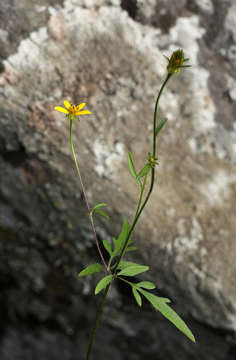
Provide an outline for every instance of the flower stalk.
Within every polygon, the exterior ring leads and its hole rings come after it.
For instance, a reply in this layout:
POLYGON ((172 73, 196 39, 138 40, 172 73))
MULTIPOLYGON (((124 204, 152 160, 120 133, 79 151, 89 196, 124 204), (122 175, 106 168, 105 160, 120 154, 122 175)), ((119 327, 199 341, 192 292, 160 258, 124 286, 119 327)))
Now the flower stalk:
POLYGON ((74 162, 75 164, 79 180, 84 198, 86 205, 93 234, 94 238, 97 248, 98 252, 105 269, 106 273, 109 274, 109 270, 106 263, 101 250, 97 237, 93 219, 93 215, 90 208, 88 201, 87 195, 85 189, 82 179, 80 171, 75 152, 72 139, 72 127, 73 119, 70 119, 70 144, 74 162))

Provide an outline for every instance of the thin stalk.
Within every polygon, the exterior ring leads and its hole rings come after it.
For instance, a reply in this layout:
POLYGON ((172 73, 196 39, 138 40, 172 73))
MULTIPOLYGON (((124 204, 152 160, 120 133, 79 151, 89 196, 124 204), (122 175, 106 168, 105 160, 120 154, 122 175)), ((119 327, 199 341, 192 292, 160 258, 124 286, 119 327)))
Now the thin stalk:
MULTIPOLYGON (((150 187, 147 195, 140 209, 136 214, 129 232, 118 260, 115 267, 114 271, 117 269, 124 255, 129 242, 129 240, 139 218, 149 199, 153 189, 155 178, 155 170, 156 169, 152 168, 151 179, 150 187)), ((152 155, 155 159, 156 155, 156 139, 155 132, 157 125, 157 111, 160 97, 167 83, 171 76, 172 75, 168 73, 168 74, 165 80, 162 85, 157 97, 155 105, 153 123, 153 155, 152 155)))
POLYGON ((144 180, 141 191, 138 204, 135 216, 136 217, 138 213, 139 209, 141 205, 144 191, 146 185, 147 177, 148 174, 146 174, 144 178, 144 180))
POLYGON ((166 85, 172 74, 170 73, 168 73, 165 80, 162 85, 157 97, 155 105, 154 113, 153 126, 153 156, 155 159, 156 155, 156 142, 157 136, 156 138, 155 133, 157 125, 157 112, 159 101, 159 100, 166 85))
POLYGON ((84 185, 82 179, 79 167, 74 149, 72 138, 72 119, 70 119, 70 144, 74 162, 75 164, 79 180, 83 194, 85 201, 89 217, 95 241, 100 257, 105 269, 106 273, 109 274, 109 270, 106 263, 104 258, 98 241, 94 224, 93 217, 91 213, 91 210, 88 201, 84 185))
POLYGON ((134 284, 125 279, 121 277, 117 276, 116 278, 122 281, 127 283, 128 284, 132 286, 136 286, 134 284))
POLYGON ((105 288, 105 289, 97 314, 94 325, 90 338, 90 340, 87 353, 86 360, 90 360, 90 358, 94 341, 96 334, 96 332, 100 319, 103 309, 104 305, 111 283, 105 288))

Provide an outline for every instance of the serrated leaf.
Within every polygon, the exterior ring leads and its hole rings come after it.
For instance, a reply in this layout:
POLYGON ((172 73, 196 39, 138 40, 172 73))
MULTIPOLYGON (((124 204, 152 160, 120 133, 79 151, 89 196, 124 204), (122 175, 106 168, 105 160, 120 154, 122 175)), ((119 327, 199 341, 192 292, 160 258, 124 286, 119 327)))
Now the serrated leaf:
POLYGON ((111 257, 112 255, 112 249, 110 244, 107 240, 103 240, 103 245, 106 250, 109 254, 111 257))
POLYGON ((150 303, 165 317, 171 322, 182 332, 192 341, 195 342, 195 340, 194 336, 191 331, 185 323, 179 316, 167 303, 166 299, 164 298, 159 297, 144 290, 140 289, 139 291, 143 294, 150 303))
POLYGON ((142 186, 142 184, 140 180, 140 179, 137 178, 137 175, 135 167, 130 153, 128 151, 128 163, 131 175, 133 176, 135 180, 138 184, 140 186, 142 186))
POLYGON ((142 288, 151 290, 152 289, 156 288, 155 284, 149 281, 142 281, 138 283, 136 283, 137 288, 138 287, 141 287, 142 288))
POLYGON ((155 136, 157 136, 160 131, 167 121, 167 118, 165 118, 161 120, 155 131, 155 136))
POLYGON ((78 274, 78 277, 86 276, 100 271, 104 269, 103 265, 99 263, 95 263, 95 264, 90 265, 83 270, 78 274))
POLYGON ((92 208, 91 213, 97 209, 99 209, 99 208, 107 206, 107 204, 105 203, 100 203, 96 205, 92 208))
POLYGON ((151 169, 151 164, 147 163, 149 164, 146 164, 143 168, 138 174, 137 176, 139 179, 147 175, 148 173, 151 169))
POLYGON ((142 303, 142 300, 140 295, 134 286, 132 286, 132 291, 136 301, 139 306, 141 307, 142 303))
POLYGON ((113 275, 108 275, 106 276, 99 281, 95 289, 95 295, 96 295, 111 282, 113 278, 113 275))
POLYGON ((104 217, 109 220, 109 216, 103 211, 98 209, 95 209, 94 211, 99 214, 103 216, 104 217))
POLYGON ((149 268, 148 266, 138 265, 132 265, 125 268, 118 273, 118 275, 129 276, 134 276, 144 272, 148 270, 149 270, 149 268))

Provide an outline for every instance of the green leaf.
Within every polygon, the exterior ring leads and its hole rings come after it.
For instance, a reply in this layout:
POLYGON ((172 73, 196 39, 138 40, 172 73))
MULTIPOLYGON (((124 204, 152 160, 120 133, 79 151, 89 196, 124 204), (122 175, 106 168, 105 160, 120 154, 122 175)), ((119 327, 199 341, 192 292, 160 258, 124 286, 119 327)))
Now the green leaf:
POLYGON ((103 211, 98 209, 93 210, 97 213, 98 213, 104 217, 109 220, 109 216, 103 211))
POLYGON ((148 270, 149 270, 149 268, 148 266, 138 265, 132 265, 125 268, 118 273, 118 275, 129 276, 134 276, 144 272, 148 270))
POLYGON ((151 290, 152 289, 156 288, 155 284, 149 281, 142 281, 138 283, 136 283, 137 288, 138 287, 141 287, 142 288, 151 290))
POLYGON ((124 244, 126 240, 131 227, 129 223, 125 220, 122 227, 122 230, 119 236, 118 240, 119 246, 120 244, 120 249, 122 249, 124 244))
POLYGON ((130 266, 139 266, 141 265, 133 262, 125 261, 121 261, 119 265, 118 264, 118 269, 122 270, 130 266))
POLYGON ((95 289, 95 295, 96 295, 111 282, 113 278, 113 275, 108 275, 106 276, 99 281, 95 289))
POLYGON ((137 175, 135 167, 130 153, 128 151, 128 163, 131 175, 133 176, 135 180, 138 184, 138 185, 142 187, 142 183, 141 183, 140 179, 137 178, 137 175))
POLYGON ((91 213, 97 209, 99 209, 99 208, 107 206, 107 204, 105 203, 100 203, 96 205, 92 208, 91 213))
POLYGON ((130 246, 126 248, 126 252, 130 251, 134 251, 137 250, 137 247, 133 246, 130 246))
POLYGON ((194 336, 191 331, 185 323, 173 309, 168 305, 167 304, 167 299, 159 297, 144 290, 140 289, 139 290, 154 307, 155 308, 162 313, 162 315, 168 319, 171 322, 182 332, 192 341, 195 342, 195 340, 194 336))
POLYGON ((164 118, 164 120, 163 118, 157 127, 155 131, 155 136, 157 136, 160 131, 167 121, 167 118, 164 118))
POLYGON ((83 270, 78 274, 78 277, 86 276, 100 271, 104 269, 103 265, 99 263, 95 263, 95 264, 90 265, 83 270))
POLYGON ((136 179, 137 175, 134 164, 133 163, 132 156, 131 158, 131 154, 132 153, 128 152, 128 163, 130 171, 133 177, 136 179))
POLYGON ((122 249, 127 238, 128 234, 130 230, 130 226, 128 222, 128 221, 125 220, 123 224, 121 233, 120 234, 118 239, 114 238, 113 237, 114 248, 113 253, 113 257, 117 255, 121 250, 122 249))
POLYGON ((112 255, 112 249, 110 244, 107 240, 103 240, 103 245, 106 250, 109 254, 111 257, 112 255))
POLYGON ((139 306, 141 307, 142 303, 142 300, 140 295, 134 286, 132 286, 132 291, 136 301, 139 306))
POLYGON ((147 163, 149 164, 146 164, 143 168, 138 174, 139 175, 137 175, 139 179, 147 175, 151 168, 151 164, 147 163))

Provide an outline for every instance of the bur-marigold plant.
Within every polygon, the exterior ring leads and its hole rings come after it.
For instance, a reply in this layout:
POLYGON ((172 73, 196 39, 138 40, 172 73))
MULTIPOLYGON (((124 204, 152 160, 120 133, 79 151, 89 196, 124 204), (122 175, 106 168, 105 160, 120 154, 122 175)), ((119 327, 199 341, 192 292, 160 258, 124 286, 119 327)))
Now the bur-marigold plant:
POLYGON ((165 118, 158 122, 158 107, 160 98, 167 83, 171 77, 182 69, 191 66, 184 64, 189 60, 184 57, 183 50, 179 49, 172 54, 170 58, 166 57, 168 61, 167 68, 167 75, 157 95, 154 111, 153 120, 152 147, 146 158, 146 162, 141 170, 137 171, 130 153, 128 153, 128 164, 130 172, 139 189, 139 195, 136 209, 131 224, 125 219, 120 233, 118 237, 113 237, 111 242, 105 239, 102 244, 98 241, 94 224, 93 217, 94 212, 108 219, 108 215, 104 211, 104 207, 108 204, 102 203, 96 204, 91 208, 88 202, 87 196, 81 175, 74 148, 72 138, 72 126, 75 118, 84 115, 90 114, 90 110, 83 110, 85 103, 74 105, 65 100, 64 107, 58 106, 54 109, 66 114, 70 121, 70 144, 74 161, 81 187, 83 193, 94 238, 101 261, 87 267, 79 273, 79 277, 85 276, 100 272, 104 272, 95 289, 95 295, 103 292, 100 304, 95 321, 89 342, 86 359, 90 360, 94 340, 107 295, 111 285, 117 281, 123 281, 131 287, 133 295, 138 306, 142 307, 142 298, 148 300, 152 306, 171 322, 192 341, 195 342, 195 338, 191 331, 185 323, 169 305, 170 301, 168 298, 161 297, 153 291, 156 287, 154 283, 150 281, 143 281, 137 282, 135 276, 143 273, 149 271, 149 266, 128 261, 124 259, 127 252, 136 250, 133 238, 131 244, 131 238, 137 223, 148 202, 154 187, 155 181, 155 175, 158 163, 157 152, 157 137, 168 120, 165 118), (110 259, 106 263, 104 253, 105 251, 110 259))

